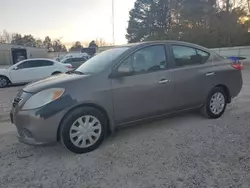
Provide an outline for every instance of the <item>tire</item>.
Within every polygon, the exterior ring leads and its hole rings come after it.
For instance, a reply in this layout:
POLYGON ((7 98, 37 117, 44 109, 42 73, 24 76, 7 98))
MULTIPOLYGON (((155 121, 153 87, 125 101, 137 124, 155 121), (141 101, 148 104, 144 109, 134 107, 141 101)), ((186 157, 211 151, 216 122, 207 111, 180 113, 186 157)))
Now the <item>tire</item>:
POLYGON ((9 83, 8 77, 7 79, 5 76, 0 76, 0 88, 2 88, 6 87, 9 83))
POLYGON ((60 72, 54 72, 50 75, 56 75, 62 73, 60 72))
POLYGON ((202 114, 207 117, 209 118, 216 119, 222 116, 226 108, 227 104, 226 100, 227 98, 227 97, 224 90, 223 89, 219 87, 214 87, 210 92, 202 109, 202 114), (213 102, 214 100, 214 104, 213 102), (213 107, 214 105, 214 109, 213 107), (218 102, 219 101, 221 102, 218 102))
POLYGON ((70 112, 62 122, 60 128, 60 140, 63 145, 69 150, 74 153, 81 154, 90 152, 98 148, 102 143, 106 135, 107 131, 107 120, 103 114, 98 110, 94 108, 90 107, 80 107, 70 112), (93 128, 87 128, 88 126, 93 128), (92 145, 91 142, 91 137, 92 139, 92 145), (85 122, 89 122, 88 124, 85 122))

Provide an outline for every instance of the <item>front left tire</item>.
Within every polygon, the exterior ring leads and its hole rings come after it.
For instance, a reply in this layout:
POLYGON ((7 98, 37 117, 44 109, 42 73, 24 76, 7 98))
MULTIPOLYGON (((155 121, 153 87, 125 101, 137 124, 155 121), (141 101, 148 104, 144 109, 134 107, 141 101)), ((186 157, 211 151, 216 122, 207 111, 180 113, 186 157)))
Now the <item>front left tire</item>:
POLYGON ((4 76, 0 76, 0 88, 4 88, 5 87, 9 84, 9 80, 5 77, 4 76))
POLYGON ((107 120, 103 114, 98 110, 94 108, 90 107, 82 107, 75 109, 68 114, 61 124, 60 131, 60 140, 63 145, 70 151, 78 154, 87 153, 92 151, 98 148, 102 143, 105 137, 107 129, 107 120))

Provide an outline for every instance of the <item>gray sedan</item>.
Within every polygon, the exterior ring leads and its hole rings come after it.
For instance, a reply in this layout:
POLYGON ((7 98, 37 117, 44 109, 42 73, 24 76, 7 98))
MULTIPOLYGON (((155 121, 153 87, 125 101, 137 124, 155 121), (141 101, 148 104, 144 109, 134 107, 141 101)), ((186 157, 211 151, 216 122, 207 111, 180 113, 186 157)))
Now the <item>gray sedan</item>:
POLYGON ((58 141, 71 151, 77 153, 85 153, 93 150, 100 146, 106 136, 113 133, 119 127, 144 120, 152 119, 169 114, 192 109, 200 109, 203 114, 210 118, 219 118, 224 112, 228 103, 239 94, 242 87, 241 63, 228 60, 203 47, 193 44, 176 41, 158 41, 133 44, 113 48, 100 53, 88 60, 73 72, 53 76, 26 86, 20 91, 13 101, 13 107, 10 114, 11 120, 16 126, 20 141, 28 144, 37 145, 52 143, 58 141))

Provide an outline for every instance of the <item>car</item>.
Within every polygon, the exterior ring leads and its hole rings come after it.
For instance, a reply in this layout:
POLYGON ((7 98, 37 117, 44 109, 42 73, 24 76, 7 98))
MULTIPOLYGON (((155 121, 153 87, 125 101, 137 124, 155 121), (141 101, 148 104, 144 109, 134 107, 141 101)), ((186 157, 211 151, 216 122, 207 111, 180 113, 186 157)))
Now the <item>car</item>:
POLYGON ((71 64, 73 69, 75 69, 82 65, 83 63, 87 61, 88 57, 87 56, 83 56, 81 57, 68 57, 61 60, 61 63, 67 63, 65 64, 69 63, 71 64))
POLYGON ((38 145, 47 144, 59 141, 67 148, 74 153, 84 153, 92 151, 99 147, 108 134, 112 134, 120 127, 155 118, 163 117, 169 114, 190 110, 200 110, 204 116, 211 118, 218 118, 222 116, 228 103, 241 92, 242 84, 242 64, 224 58, 201 46, 189 43, 177 41, 158 41, 154 42, 145 42, 121 46, 106 50, 91 58, 74 71, 48 78, 28 85, 21 90, 13 101, 13 107, 10 113, 11 120, 17 127, 19 140, 27 144, 38 145))
POLYGON ((42 58, 38 58, 34 59, 27 59, 19 62, 7 68, 4 68, 0 69, 0 88, 6 87, 10 84, 14 84, 25 83, 36 81, 50 76, 55 74, 67 72, 72 70, 72 65, 70 64, 65 64, 58 62, 54 60, 42 58))

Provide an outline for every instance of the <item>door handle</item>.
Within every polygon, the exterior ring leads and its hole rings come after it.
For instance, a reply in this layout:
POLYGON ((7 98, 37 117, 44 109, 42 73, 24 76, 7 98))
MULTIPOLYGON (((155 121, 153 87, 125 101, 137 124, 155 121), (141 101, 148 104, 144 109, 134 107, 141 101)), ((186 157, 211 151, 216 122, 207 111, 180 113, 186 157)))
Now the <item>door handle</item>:
POLYGON ((206 73, 206 76, 211 76, 215 75, 215 72, 210 72, 206 73))
POLYGON ((165 79, 163 79, 158 82, 159 84, 163 84, 170 83, 172 81, 165 79))

